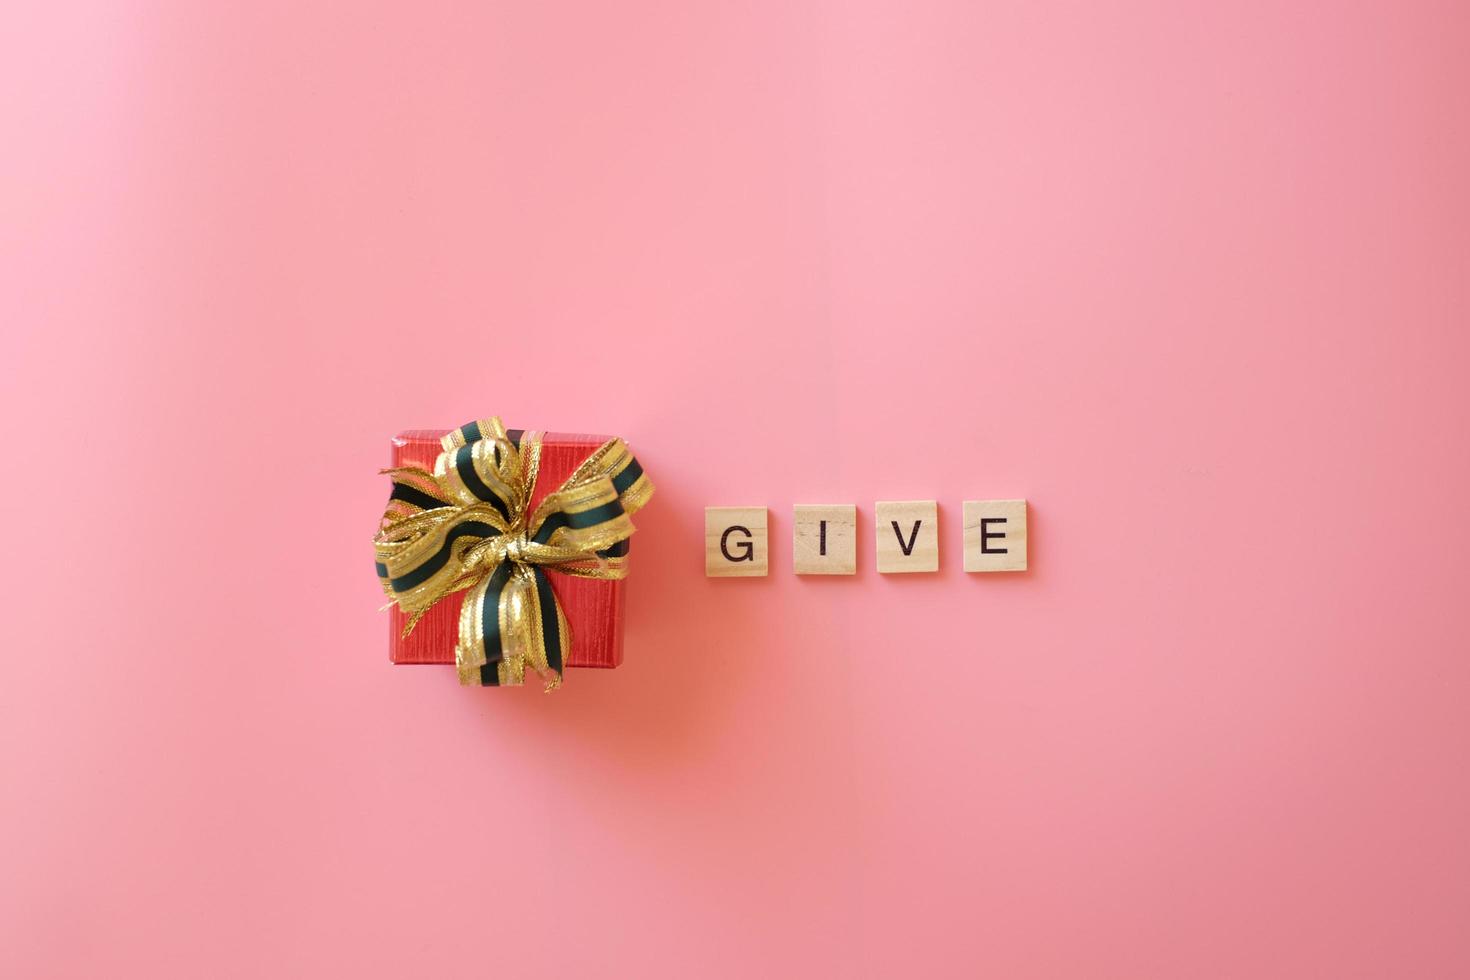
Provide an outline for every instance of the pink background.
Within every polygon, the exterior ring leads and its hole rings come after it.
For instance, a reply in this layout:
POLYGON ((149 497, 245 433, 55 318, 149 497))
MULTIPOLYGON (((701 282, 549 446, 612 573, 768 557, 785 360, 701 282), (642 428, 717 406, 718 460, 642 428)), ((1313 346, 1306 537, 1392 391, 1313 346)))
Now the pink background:
POLYGON ((1463 3, 386 4, 8 3, 0 35, 0 359, 12 451, 3 486, 7 615, 0 694, 0 974, 19 977, 549 976, 1462 977, 1470 973, 1470 669, 1467 261, 1470 251, 1470 15, 1463 3), (573 674, 564 692, 460 690, 450 669, 389 667, 370 549, 391 433, 497 412, 516 425, 623 433, 660 486, 635 541, 625 668, 573 674), (961 500, 1015 495, 1032 500, 1032 572, 967 577, 958 550, 961 500), (791 505, 855 501, 864 520, 856 579, 800 580, 789 573, 791 505), (939 499, 943 566, 936 576, 878 577, 871 554, 874 499, 939 499), (704 505, 769 504, 774 572, 767 580, 706 580, 700 551, 704 505))

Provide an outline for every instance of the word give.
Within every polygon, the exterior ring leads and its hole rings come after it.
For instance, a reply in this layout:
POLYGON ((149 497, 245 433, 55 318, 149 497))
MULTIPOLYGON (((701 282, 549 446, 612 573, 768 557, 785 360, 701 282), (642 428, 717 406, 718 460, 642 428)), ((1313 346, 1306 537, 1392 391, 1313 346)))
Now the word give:
MULTIPOLYGON (((962 530, 963 565, 966 572, 1024 571, 1027 567, 1027 504, 1025 500, 963 501, 962 530)), ((938 501, 878 501, 873 509, 877 570, 881 573, 935 572, 939 566, 938 501)), ((793 525, 793 571, 800 575, 851 575, 856 573, 857 509, 855 505, 795 505, 793 525)), ((768 575, 768 510, 764 507, 706 507, 705 560, 707 577, 748 577, 768 575)))

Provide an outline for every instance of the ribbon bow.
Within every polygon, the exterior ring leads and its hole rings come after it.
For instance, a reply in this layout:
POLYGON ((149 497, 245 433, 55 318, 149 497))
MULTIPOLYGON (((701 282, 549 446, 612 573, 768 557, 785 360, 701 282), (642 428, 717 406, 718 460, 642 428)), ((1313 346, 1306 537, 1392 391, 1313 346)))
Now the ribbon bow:
POLYGON ((386 594, 409 615, 405 636, 426 610, 450 594, 468 588, 461 609, 455 660, 462 685, 521 685, 527 663, 544 679, 547 692, 559 686, 571 633, 546 571, 606 580, 626 577, 627 540, 635 529, 629 517, 649 500, 654 488, 621 438, 606 441, 533 511, 530 507, 540 462, 541 432, 505 429, 498 417, 469 423, 445 435, 433 472, 415 466, 383 470, 393 478, 393 489, 375 544, 377 571, 386 594))

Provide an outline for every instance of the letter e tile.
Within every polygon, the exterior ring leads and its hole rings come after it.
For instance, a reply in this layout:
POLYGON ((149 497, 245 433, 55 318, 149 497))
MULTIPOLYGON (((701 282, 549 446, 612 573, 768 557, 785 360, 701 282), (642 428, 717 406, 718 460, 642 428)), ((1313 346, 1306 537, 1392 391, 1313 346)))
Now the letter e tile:
POLYGON ((964 571, 971 572, 1024 571, 1028 568, 1027 501, 1023 500, 963 501, 963 533, 964 571))

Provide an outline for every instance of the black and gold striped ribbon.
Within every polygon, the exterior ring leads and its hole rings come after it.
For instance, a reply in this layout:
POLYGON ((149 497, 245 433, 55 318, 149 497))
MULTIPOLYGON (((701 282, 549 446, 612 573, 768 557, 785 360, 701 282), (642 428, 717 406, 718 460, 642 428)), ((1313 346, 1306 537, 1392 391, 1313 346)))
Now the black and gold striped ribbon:
POLYGON ((386 594, 409 615, 405 636, 429 607, 456 591, 467 590, 461 609, 456 660, 461 683, 475 685, 520 685, 528 665, 544 679, 547 691, 559 686, 572 637, 547 571, 588 578, 619 579, 626 575, 627 540, 634 530, 630 517, 651 498, 653 486, 623 440, 607 440, 532 512, 529 506, 540 466, 541 432, 505 429, 498 417, 470 423, 446 434, 433 471, 409 466, 382 471, 394 479, 389 502, 375 542, 377 572, 386 594))

